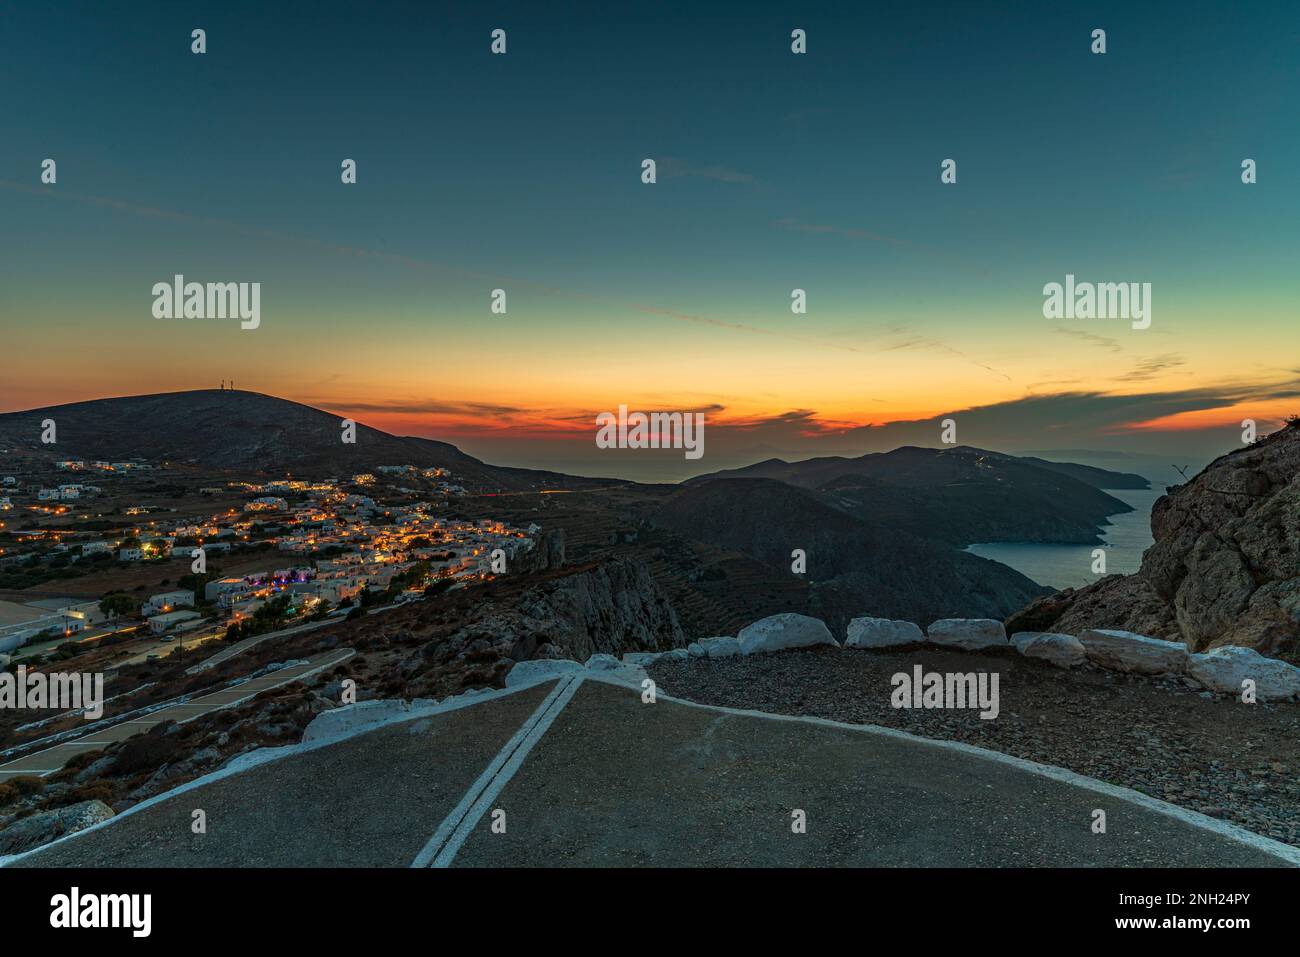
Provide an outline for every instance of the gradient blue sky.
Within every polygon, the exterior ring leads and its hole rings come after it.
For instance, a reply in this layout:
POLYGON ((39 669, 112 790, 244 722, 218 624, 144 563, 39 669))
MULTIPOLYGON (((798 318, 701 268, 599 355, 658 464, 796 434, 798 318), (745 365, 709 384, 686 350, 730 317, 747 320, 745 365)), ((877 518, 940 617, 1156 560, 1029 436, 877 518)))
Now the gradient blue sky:
POLYGON ((129 4, 0 4, 0 197, 6 242, 0 262, 0 330, 8 342, 0 409, 214 384, 220 379, 359 416, 384 428, 447 438, 496 462, 561 466, 591 453, 594 414, 618 407, 708 409, 727 455, 862 450, 872 445, 863 428, 1063 394, 1078 397, 1049 435, 1032 415, 968 442, 1006 447, 1122 445, 1145 420, 1217 430, 1209 448, 1246 412, 1274 421, 1297 393, 1300 176, 1300 8, 1293 4, 938 4, 129 4), (153 320, 148 288, 178 271, 194 279, 262 281, 264 327, 256 332, 153 320), (1041 286, 1071 272, 1083 279, 1152 282, 1156 320, 1145 334, 1121 324, 1054 324, 1041 316, 1041 286), (509 317, 488 314, 488 289, 508 288, 509 317), (509 55, 488 55, 492 28, 508 30, 509 55), (58 185, 40 186, 39 161, 58 159, 58 185), (339 185, 341 158, 358 160, 359 184, 339 185), (959 161, 957 186, 937 182, 942 158, 959 161), (1242 187, 1240 160, 1258 160, 1260 184, 1242 187), (809 315, 790 315, 789 293, 808 289, 809 315), (659 184, 640 183, 641 158, 659 160, 659 184), (808 31, 808 55, 789 53, 791 28, 808 31), (191 55, 189 31, 207 29, 208 54, 191 55), (1089 53, 1093 27, 1108 30, 1107 55, 1089 53))

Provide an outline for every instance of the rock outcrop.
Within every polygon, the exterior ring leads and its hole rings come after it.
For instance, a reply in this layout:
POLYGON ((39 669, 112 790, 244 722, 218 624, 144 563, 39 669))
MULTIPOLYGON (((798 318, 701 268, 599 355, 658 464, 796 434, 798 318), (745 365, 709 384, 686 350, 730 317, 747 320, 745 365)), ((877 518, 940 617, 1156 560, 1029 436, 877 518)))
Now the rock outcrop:
POLYGON ((656 652, 685 646, 688 642, 669 599, 642 562, 625 558, 611 558, 596 564, 564 566, 561 570, 539 573, 536 581, 504 579, 500 585, 476 592, 470 601, 464 593, 452 593, 447 603, 412 603, 406 619, 375 622, 373 643, 382 647, 403 646, 413 649, 391 672, 394 686, 387 693, 391 696, 442 698, 470 686, 500 686, 515 663, 535 659, 570 659, 583 662, 600 653, 619 657, 628 652, 656 652))
POLYGON ((1008 629, 1076 633, 1096 628, 1126 630, 1186 644, 1194 653, 1228 645, 1251 648, 1267 656, 1295 659, 1300 653, 1300 421, 1215 461, 1187 484, 1173 487, 1154 504, 1151 520, 1155 542, 1144 555, 1140 571, 1130 576, 1110 576, 1082 589, 1068 589, 1035 601, 1007 620, 1008 629))
POLYGON ((0 832, 0 853, 15 854, 41 845, 61 837, 84 829, 114 816, 114 810, 100 800, 90 800, 64 807, 37 813, 11 823, 0 832))

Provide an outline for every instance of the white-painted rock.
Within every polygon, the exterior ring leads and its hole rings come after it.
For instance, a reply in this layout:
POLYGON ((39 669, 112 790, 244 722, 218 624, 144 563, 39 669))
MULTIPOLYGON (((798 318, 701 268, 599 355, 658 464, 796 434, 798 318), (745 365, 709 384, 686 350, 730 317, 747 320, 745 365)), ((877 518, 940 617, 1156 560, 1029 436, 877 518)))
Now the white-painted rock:
POLYGON ((739 642, 735 637, 723 636, 721 637, 713 637, 700 640, 699 644, 708 658, 723 658, 735 656, 741 654, 741 647, 739 642))
POLYGON ((664 653, 663 656, 666 660, 673 661, 685 661, 690 657, 687 648, 676 648, 664 653))
POLYGON ((622 664, 629 665, 644 666, 652 663, 662 655, 648 652, 630 652, 623 655, 622 660, 622 664))
POLYGON ((615 669, 599 670, 598 678, 594 676, 588 680, 612 681, 634 687, 641 687, 642 682, 648 678, 648 674, 641 665, 621 665, 615 669))
POLYGON ((566 673, 583 670, 583 664, 569 659, 537 659, 522 661, 514 665, 506 676, 505 683, 506 687, 513 687, 539 679, 557 677, 566 673))
POLYGON ((1090 629, 1077 636, 1084 647, 1089 660, 1102 667, 1118 671, 1141 674, 1181 674, 1185 672, 1189 655, 1185 646, 1180 643, 1161 640, 1121 630, 1090 629))
POLYGON ((1088 658, 1083 644, 1074 636, 1058 633, 1018 632, 1011 636, 1011 642, 1022 655, 1042 659, 1054 665, 1065 668, 1070 668, 1081 664, 1088 658))
POLYGON ((881 648, 925 642, 925 637, 918 625, 908 621, 869 617, 853 618, 848 626, 844 648, 881 648))
POLYGON ((623 666, 619 659, 612 655, 599 653, 591 656, 585 664, 585 668, 592 670, 614 670, 623 666))
POLYGON ((999 621, 991 619, 942 619, 931 624, 927 630, 928 639, 935 644, 966 650, 977 650, 993 647, 1004 647, 1009 644, 1003 624, 999 621))
POLYGON ((1262 656, 1252 649, 1235 646, 1224 646, 1205 653, 1188 655, 1187 673, 1209 690, 1240 695, 1243 690, 1243 682, 1248 679, 1255 681, 1256 699, 1262 701, 1300 699, 1300 669, 1283 661, 1262 656))
POLYGON ((314 717, 304 730, 302 741, 307 743, 323 739, 348 736, 359 729, 381 724, 411 714, 415 706, 402 699, 372 699, 324 711, 314 717))
POLYGON ((688 657, 693 658, 699 658, 706 657, 706 653, 701 643, 697 641, 689 644, 687 648, 688 657))
POLYGON ((824 645, 839 647, 826 625, 821 619, 793 613, 782 613, 759 620, 742 629, 737 636, 742 654, 747 655, 824 645))

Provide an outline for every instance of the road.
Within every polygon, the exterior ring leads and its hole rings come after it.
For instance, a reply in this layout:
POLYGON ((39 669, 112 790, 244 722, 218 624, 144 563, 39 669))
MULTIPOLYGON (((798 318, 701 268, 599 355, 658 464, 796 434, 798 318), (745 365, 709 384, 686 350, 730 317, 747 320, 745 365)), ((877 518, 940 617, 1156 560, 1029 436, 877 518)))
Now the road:
POLYGON ((185 703, 175 704, 143 716, 98 729, 84 736, 15 759, 0 766, 0 782, 26 775, 45 776, 58 771, 73 757, 84 752, 101 750, 108 745, 144 732, 165 721, 186 722, 211 712, 239 704, 265 691, 333 667, 352 656, 352 649, 337 649, 309 659, 303 664, 283 668, 230 687, 194 698, 185 703))
POLYGON ((700 706, 663 697, 644 704, 638 691, 582 672, 511 691, 451 702, 341 740, 308 743, 236 773, 218 773, 128 810, 108 823, 8 862, 20 866, 468 866, 1297 866, 1300 851, 1124 789, 986 751, 876 729, 700 706), (206 813, 207 833, 192 833, 192 811, 206 813), (1093 833, 1095 810, 1106 811, 1106 833, 1093 833))

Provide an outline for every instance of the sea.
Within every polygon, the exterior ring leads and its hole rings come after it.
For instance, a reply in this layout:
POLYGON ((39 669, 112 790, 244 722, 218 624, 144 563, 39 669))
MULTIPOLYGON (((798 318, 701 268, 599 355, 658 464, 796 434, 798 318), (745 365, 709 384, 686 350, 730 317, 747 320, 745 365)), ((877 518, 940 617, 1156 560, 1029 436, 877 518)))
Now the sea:
MULTIPOLYGON (((1070 545, 1002 542, 971 544, 965 551, 1003 563, 1041 584, 1058 589, 1088 585, 1100 578, 1093 571, 1095 545, 1070 545)), ((1161 487, 1145 490, 1106 490, 1108 494, 1132 506, 1134 511, 1111 516, 1108 525, 1102 527, 1106 562, 1105 573, 1131 574, 1139 569, 1143 551, 1153 543, 1150 527, 1151 507, 1165 490, 1161 487)))

